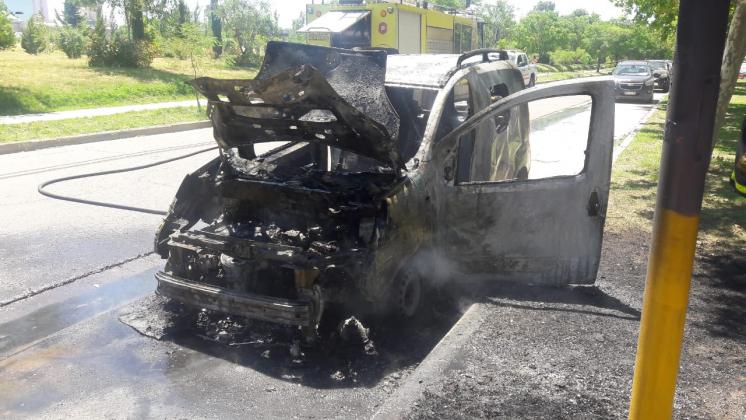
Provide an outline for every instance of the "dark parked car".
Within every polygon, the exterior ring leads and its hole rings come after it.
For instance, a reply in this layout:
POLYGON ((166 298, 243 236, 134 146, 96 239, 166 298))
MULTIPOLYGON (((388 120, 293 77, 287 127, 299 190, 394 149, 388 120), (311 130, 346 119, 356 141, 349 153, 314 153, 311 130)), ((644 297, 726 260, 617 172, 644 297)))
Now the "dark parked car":
POLYGON ((652 103, 655 80, 652 69, 647 61, 623 61, 618 64, 612 73, 614 79, 616 100, 627 100, 634 99, 652 103))
POLYGON ((192 84, 210 100, 210 114, 221 155, 186 177, 155 239, 155 249, 168 263, 156 276, 158 293, 192 306, 314 330, 326 310, 337 307, 356 314, 391 313, 411 317, 424 299, 423 289, 447 269, 459 282, 487 278, 550 284, 592 283, 596 276, 609 184, 614 107, 610 80, 567 82, 524 90, 520 71, 500 51, 501 60, 490 60, 489 53, 480 51, 458 55, 387 55, 381 51, 355 51, 271 41, 267 47, 265 60, 255 80, 196 79, 192 84), (529 179, 528 101, 581 93, 594 99, 588 143, 583 171, 577 175, 529 179), (254 143, 282 140, 287 143, 261 156, 254 156, 254 143))
POLYGON ((653 71, 653 76, 655 79, 655 85, 659 88, 664 92, 669 92, 671 84, 672 76, 671 68, 667 61, 663 60, 648 60, 648 64, 649 64, 653 71))

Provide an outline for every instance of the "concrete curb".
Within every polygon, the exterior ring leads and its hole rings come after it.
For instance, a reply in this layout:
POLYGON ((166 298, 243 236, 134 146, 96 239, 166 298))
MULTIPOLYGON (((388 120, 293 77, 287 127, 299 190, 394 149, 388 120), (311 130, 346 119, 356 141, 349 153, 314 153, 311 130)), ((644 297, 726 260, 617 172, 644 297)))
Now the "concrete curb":
POLYGON ((198 129, 211 127, 211 121, 202 121, 132 129, 116 131, 112 131, 47 140, 29 141, 0 144, 0 155, 37 150, 47 148, 62 146, 83 144, 95 142, 120 139, 140 136, 153 135, 198 129))
POLYGON ((459 320, 440 341, 426 357, 423 361, 398 389, 395 394, 388 398, 373 416, 371 420, 400 419, 405 418, 411 411, 419 400, 423 398, 426 390, 429 386, 437 385, 436 381, 446 377, 447 373, 459 365, 459 356, 465 343, 481 325, 484 320, 481 314, 481 304, 472 304, 459 320))

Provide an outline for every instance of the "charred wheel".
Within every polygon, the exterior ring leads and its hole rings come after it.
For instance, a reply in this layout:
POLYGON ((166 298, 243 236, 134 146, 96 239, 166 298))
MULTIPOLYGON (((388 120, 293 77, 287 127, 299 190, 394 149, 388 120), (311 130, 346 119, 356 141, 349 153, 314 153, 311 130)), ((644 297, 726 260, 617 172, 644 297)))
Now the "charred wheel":
POLYGON ((394 312, 399 316, 408 318, 414 316, 418 310, 423 297, 423 283, 421 279, 417 274, 410 270, 406 270, 397 277, 394 293, 394 312))

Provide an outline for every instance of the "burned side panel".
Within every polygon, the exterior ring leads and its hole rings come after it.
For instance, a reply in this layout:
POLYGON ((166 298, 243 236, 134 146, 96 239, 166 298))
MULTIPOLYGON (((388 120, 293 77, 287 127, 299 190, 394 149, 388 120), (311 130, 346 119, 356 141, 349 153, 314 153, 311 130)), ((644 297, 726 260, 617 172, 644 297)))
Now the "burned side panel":
POLYGON ((524 91, 490 105, 448 136, 436 147, 434 160, 444 162, 436 177, 438 226, 443 226, 450 220, 448 227, 439 231, 438 240, 468 277, 475 280, 510 280, 536 284, 564 285, 594 283, 599 261, 610 179, 614 107, 611 83, 607 80, 557 82, 542 89, 524 91), (485 118, 489 118, 533 100, 564 95, 589 95, 593 101, 585 170, 576 175, 504 182, 469 182, 458 184, 449 179, 449 165, 456 164, 455 155, 459 137, 477 126, 485 118), (454 224, 452 219, 454 214, 469 214, 473 217, 454 224), (465 248, 471 252, 459 252, 465 248))

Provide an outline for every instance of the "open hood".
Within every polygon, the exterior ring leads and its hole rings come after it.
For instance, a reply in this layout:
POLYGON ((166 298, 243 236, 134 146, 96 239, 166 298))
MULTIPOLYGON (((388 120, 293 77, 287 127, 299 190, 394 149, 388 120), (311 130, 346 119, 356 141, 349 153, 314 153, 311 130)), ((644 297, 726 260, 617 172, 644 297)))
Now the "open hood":
POLYGON ((396 143, 399 127, 399 117, 389 101, 384 88, 387 55, 381 51, 358 51, 272 41, 267 46, 264 62, 255 80, 226 80, 199 77, 190 83, 209 100, 209 114, 213 124, 215 139, 223 149, 262 142, 277 141, 318 142, 369 157, 397 168, 404 167, 396 143))

